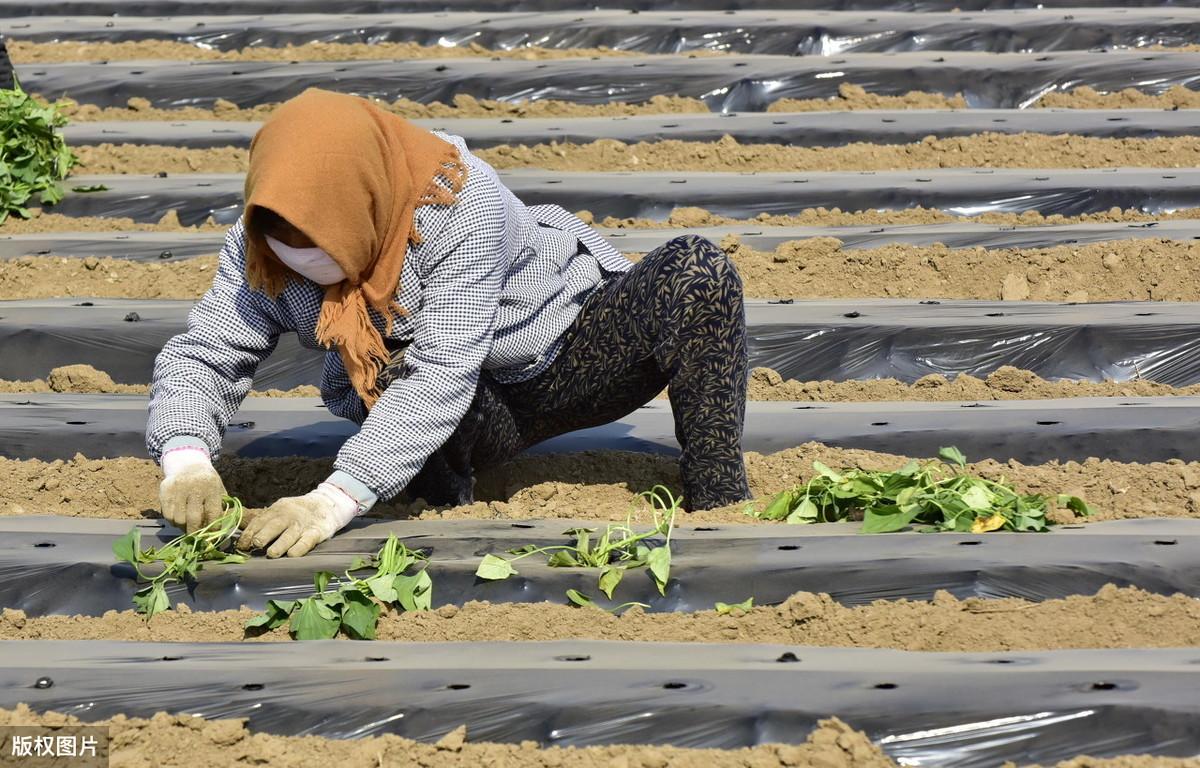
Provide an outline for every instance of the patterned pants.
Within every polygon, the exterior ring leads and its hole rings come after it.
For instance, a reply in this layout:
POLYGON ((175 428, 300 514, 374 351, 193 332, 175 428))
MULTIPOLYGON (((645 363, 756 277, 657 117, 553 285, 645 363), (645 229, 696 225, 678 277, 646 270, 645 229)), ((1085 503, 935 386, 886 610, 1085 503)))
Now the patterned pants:
MULTIPOLYGON (((698 236, 681 236, 656 249, 626 273, 613 276, 594 291, 564 335, 561 350, 551 366, 535 378, 515 384, 500 384, 484 372, 472 407, 448 442, 428 460, 406 491, 437 506, 471 503, 473 471, 502 463, 528 447, 560 434, 613 422, 641 407, 668 386, 675 423, 686 509, 706 509, 733 503, 750 496, 741 446, 748 372, 742 285, 734 266, 717 246, 698 236)), ((396 375, 390 364, 381 375, 385 383, 396 375)))

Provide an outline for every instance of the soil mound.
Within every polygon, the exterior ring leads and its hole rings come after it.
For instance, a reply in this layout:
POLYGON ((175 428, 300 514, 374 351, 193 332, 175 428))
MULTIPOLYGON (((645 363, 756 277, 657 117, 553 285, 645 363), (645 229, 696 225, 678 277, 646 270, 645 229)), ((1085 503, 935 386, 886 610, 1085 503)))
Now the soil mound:
MULTIPOLYGON (((585 452, 520 458, 478 475, 475 504, 453 508, 432 508, 420 500, 410 503, 402 499, 375 506, 371 516, 383 518, 462 519, 584 519, 620 522, 641 505, 638 494, 660 483, 679 493, 678 467, 673 458, 621 452, 585 452)), ((1171 461, 1140 464, 1090 458, 1082 462, 1070 461, 1031 465, 987 460, 970 464, 970 471, 991 479, 1004 478, 1023 492, 1053 496, 1063 492, 1086 499, 1094 511, 1091 521, 1128 518, 1200 516, 1200 462, 1171 461)), ((0 459, 0 515, 43 514, 116 518, 157 518, 159 470, 148 458, 90 459, 79 455, 68 461, 0 459)), ((873 470, 895 470, 907 462, 908 457, 808 443, 773 454, 746 454, 751 490, 759 505, 772 495, 812 477, 814 459, 833 467, 860 467, 873 470)), ((280 498, 308 492, 331 473, 331 460, 298 458, 264 459, 222 458, 217 464, 229 492, 253 508, 265 507, 280 498)), ((753 523, 742 503, 725 508, 690 512, 682 524, 697 525, 724 522, 753 523)), ((1050 513, 1061 522, 1077 522, 1070 513, 1050 513)))
MULTIPOLYGON (((706 750, 651 746, 619 746, 540 749, 534 741, 517 744, 472 743, 463 727, 433 745, 389 735, 344 740, 307 736, 279 736, 249 733, 243 720, 206 720, 196 717, 160 713, 149 719, 118 717, 97 723, 109 726, 112 765, 124 768, 157 768, 163 765, 164 755, 185 755, 189 768, 222 768, 233 765, 285 765, 291 768, 326 768, 332 764, 346 768, 375 768, 386 765, 418 765, 427 768, 611 768, 618 766, 672 766, 676 768, 784 768, 792 766, 820 766, 824 768, 895 768, 895 764, 864 734, 835 719, 823 720, 801 745, 768 745, 736 750, 706 750)), ((56 713, 38 714, 21 704, 15 710, 0 710, 0 726, 80 724, 75 717, 56 713)))

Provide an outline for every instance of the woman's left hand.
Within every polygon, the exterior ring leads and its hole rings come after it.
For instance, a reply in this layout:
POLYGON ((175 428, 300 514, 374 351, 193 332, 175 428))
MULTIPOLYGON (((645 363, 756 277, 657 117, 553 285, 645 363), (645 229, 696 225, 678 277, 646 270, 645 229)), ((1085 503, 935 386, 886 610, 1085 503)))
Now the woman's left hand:
POLYGON ((303 496, 282 498, 266 509, 252 515, 236 545, 241 550, 266 549, 267 558, 277 558, 282 556, 297 557, 305 555, 317 545, 329 539, 355 516, 357 505, 355 501, 339 489, 324 483, 315 490, 303 496))

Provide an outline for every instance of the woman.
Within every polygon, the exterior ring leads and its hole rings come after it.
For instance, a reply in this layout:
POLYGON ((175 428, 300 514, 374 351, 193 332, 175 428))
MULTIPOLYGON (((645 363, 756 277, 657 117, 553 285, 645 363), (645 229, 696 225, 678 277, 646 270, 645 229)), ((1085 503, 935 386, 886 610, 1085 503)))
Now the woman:
POLYGON ((265 548, 269 557, 303 555, 376 503, 405 491, 436 505, 471 503, 474 470, 504 461, 529 446, 559 434, 616 420, 649 401, 669 383, 687 509, 711 508, 745 499, 749 492, 740 444, 747 371, 741 280, 723 252, 701 237, 677 237, 633 266, 590 228, 558 206, 525 206, 458 137, 426 131, 357 97, 311 89, 278 108, 252 142, 243 217, 228 233, 213 286, 190 313, 187 331, 169 341, 155 361, 147 436, 148 449, 165 471, 159 497, 165 518, 192 531, 219 515, 224 487, 212 464, 226 427, 250 389, 256 367, 271 353, 281 332, 294 331, 307 347, 327 349, 320 391, 329 410, 361 426, 340 450, 330 477, 307 495, 282 499, 252 517, 238 543, 242 549, 265 548))

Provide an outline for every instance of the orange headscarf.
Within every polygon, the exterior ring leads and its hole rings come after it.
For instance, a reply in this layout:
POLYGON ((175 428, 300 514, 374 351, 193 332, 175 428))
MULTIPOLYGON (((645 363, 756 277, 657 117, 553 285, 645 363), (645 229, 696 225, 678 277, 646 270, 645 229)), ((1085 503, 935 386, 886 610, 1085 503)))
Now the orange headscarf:
MULTIPOLYGON (((341 267, 347 281, 327 287, 316 329, 316 339, 328 348, 336 346, 353 385, 369 409, 378 398, 375 378, 389 357, 382 337, 371 321, 368 307, 385 317, 389 333, 394 318, 404 310, 395 302, 407 246, 421 241, 413 223, 415 207, 430 204, 452 204, 466 182, 467 168, 453 145, 364 99, 311 88, 280 106, 258 131, 252 143, 245 186, 245 220, 252 223, 257 206, 272 210, 306 235, 341 267)), ((251 224, 247 229, 246 275, 250 286, 274 297, 281 292, 290 273, 251 224)))

